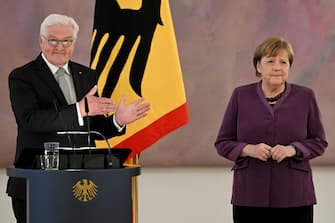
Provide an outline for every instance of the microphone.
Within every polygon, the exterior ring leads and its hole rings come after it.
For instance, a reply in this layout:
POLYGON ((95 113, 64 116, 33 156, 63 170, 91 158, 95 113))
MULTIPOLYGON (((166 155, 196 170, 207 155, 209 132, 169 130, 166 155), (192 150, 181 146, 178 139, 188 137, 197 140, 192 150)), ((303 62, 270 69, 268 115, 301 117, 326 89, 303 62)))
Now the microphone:
POLYGON ((88 100, 86 96, 84 99, 85 109, 85 111, 87 119, 87 133, 88 131, 87 138, 88 145, 89 147, 91 146, 90 131, 90 119, 88 114, 89 112, 88 100))
POLYGON ((99 136, 106 142, 107 146, 108 153, 109 157, 108 162, 108 167, 112 167, 113 165, 112 160, 111 147, 108 140, 107 139, 102 133, 92 130, 94 131, 88 131, 58 131, 57 134, 60 135, 85 135, 95 134, 99 136))
MULTIPOLYGON (((53 100, 54 107, 59 116, 61 123, 61 124, 64 129, 66 125, 65 126, 65 122, 62 114, 60 111, 58 103, 56 99, 53 100)), ((68 133, 67 138, 67 139, 69 143, 73 150, 75 146, 70 135, 68 133)))

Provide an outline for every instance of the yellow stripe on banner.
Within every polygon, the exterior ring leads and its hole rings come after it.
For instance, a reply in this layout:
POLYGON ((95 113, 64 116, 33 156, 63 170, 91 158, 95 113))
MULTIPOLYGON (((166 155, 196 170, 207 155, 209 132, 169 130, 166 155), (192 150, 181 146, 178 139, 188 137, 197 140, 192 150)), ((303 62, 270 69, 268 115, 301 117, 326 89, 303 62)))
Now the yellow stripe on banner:
POLYGON ((141 6, 142 1, 138 0, 118 0, 118 3, 121 9, 127 9, 138 10, 142 7, 141 6))
MULTIPOLYGON (((110 70, 120 49, 124 41, 124 36, 121 36, 117 41, 114 48, 113 48, 109 58, 101 74, 100 75, 98 82, 98 86, 104 86, 106 82, 109 70, 110 70)), ((120 100, 120 96, 116 96, 118 97, 112 95, 112 98, 115 102, 120 100)), ((101 87, 102 88, 98 88, 98 92, 100 96, 102 93, 103 88, 101 87)), ((127 75, 125 74, 121 74, 121 76, 119 82, 121 82, 122 75, 127 75)), ((100 54, 101 49, 99 49, 97 54, 100 54)), ((116 91, 115 89, 114 92, 116 91)), ((126 83, 125 81, 124 83, 126 83)), ((126 90, 125 88, 124 90, 126 90)), ((129 78, 129 75, 128 76, 129 78)))
MULTIPOLYGON (((98 63, 101 52, 109 37, 109 35, 107 32, 102 38, 99 44, 96 55, 94 55, 94 59, 92 61, 91 65, 91 69, 96 69, 97 63, 98 63)), ((93 33, 92 39, 92 43, 93 43, 97 32, 96 28, 93 33)))
POLYGON ((95 30, 94 28, 91 40, 91 49, 93 45, 93 43, 94 43, 97 32, 96 28, 95 30))

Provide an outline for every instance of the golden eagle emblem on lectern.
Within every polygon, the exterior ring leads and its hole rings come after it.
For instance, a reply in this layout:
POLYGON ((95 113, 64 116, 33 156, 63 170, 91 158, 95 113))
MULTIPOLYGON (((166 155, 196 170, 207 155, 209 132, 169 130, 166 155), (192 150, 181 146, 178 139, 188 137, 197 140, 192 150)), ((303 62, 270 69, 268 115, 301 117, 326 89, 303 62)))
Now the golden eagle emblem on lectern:
POLYGON ((82 202, 87 202, 92 200, 96 197, 98 190, 98 186, 94 184, 93 180, 83 179, 78 181, 77 181, 73 187, 72 188, 73 196, 77 199, 82 202))

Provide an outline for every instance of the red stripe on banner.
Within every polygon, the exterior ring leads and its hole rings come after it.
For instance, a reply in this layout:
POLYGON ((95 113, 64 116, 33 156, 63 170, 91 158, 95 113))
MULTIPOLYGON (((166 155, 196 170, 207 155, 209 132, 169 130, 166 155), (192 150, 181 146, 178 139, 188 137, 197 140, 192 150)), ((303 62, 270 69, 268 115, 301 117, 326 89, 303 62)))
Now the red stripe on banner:
POLYGON ((189 120, 187 105, 186 103, 179 107, 163 116, 148 126, 144 128, 115 146, 113 147, 118 148, 130 148, 132 151, 128 158, 131 158, 157 141, 162 137, 172 131, 180 127, 188 122, 189 120))

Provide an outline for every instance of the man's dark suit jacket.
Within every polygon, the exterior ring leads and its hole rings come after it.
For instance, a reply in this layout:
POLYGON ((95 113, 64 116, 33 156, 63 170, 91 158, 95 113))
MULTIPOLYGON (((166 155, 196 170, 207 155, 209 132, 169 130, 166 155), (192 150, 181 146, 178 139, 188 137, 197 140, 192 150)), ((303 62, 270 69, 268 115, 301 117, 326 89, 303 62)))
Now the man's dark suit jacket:
MULTIPOLYGON (((75 104, 67 105, 66 100, 60 88, 48 66, 40 54, 36 59, 21 67, 14 69, 9 76, 9 82, 10 98, 17 125, 17 144, 14 165, 17 168, 33 168, 35 164, 33 157, 26 152, 31 149, 43 149, 43 142, 52 141, 59 141, 61 146, 72 146, 67 137, 57 135, 57 131, 72 130, 87 130, 86 121, 84 126, 79 126, 75 104)), ((80 101, 97 82, 97 77, 96 72, 87 67, 71 61, 69 63, 69 69, 73 79, 77 100, 80 101)), ((119 132, 113 123, 112 116, 106 118, 105 116, 95 116, 90 118, 90 129, 98 131, 108 138, 118 135, 122 135, 125 131, 119 132)), ((8 182, 7 189, 8 195, 19 199, 25 199, 25 181, 21 179, 10 178, 8 182)), ((72 142, 76 147, 80 146, 87 145, 87 136, 72 137, 72 142)))

